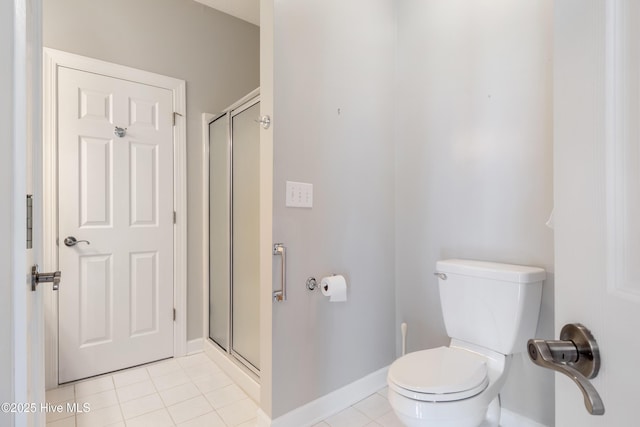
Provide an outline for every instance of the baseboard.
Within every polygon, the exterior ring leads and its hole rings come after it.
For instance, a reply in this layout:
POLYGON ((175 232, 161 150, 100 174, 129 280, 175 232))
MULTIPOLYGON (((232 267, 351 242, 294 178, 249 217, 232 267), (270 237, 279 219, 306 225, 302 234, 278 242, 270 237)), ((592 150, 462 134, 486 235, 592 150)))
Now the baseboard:
POLYGON ((510 411, 502 407, 501 414, 501 418, 500 427, 548 427, 529 419, 524 417, 516 413, 510 411))
POLYGON ((388 367, 385 367, 341 388, 293 410, 273 420, 272 420, 262 411, 258 411, 257 427, 306 427, 311 426, 337 413, 362 400, 381 389, 386 385, 386 380, 388 367))
POLYGON ((263 412, 261 408, 258 408, 257 414, 257 418, 256 427, 270 427, 271 425, 271 421, 270 417, 263 412))
MULTIPOLYGON (((309 427, 349 407, 381 389, 385 386, 388 366, 365 377, 324 396, 291 411, 273 420, 259 408, 257 414, 257 427, 309 427)), ((500 427, 548 427, 506 409, 502 407, 500 427)))
POLYGON ((197 339, 187 341, 187 353, 188 355, 201 352, 203 351, 203 341, 202 337, 197 339))
POLYGON ((204 340, 204 353, 210 358, 233 380, 235 384, 245 391, 250 398, 259 404, 260 400, 260 388, 259 379, 255 378, 254 374, 248 372, 233 361, 231 359, 228 355, 221 350, 209 340, 204 340))

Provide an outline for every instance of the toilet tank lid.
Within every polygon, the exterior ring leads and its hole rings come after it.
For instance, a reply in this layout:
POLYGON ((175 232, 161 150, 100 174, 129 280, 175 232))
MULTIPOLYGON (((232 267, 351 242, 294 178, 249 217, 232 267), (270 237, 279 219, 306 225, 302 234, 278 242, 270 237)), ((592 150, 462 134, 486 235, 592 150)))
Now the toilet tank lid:
POLYGON ((537 267, 508 264, 473 260, 455 259, 437 261, 436 267, 437 273, 446 273, 463 275, 519 283, 532 283, 539 282, 545 279, 546 273, 544 269, 537 267))

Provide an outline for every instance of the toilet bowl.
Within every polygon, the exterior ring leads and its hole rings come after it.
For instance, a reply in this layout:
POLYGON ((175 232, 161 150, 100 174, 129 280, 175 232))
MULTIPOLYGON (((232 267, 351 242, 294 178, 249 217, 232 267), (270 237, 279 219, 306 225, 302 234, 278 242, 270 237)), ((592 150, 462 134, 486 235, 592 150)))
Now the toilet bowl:
POLYGON ((487 417, 487 410, 490 403, 496 399, 506 377, 511 357, 454 340, 449 347, 442 347, 410 353, 394 362, 390 368, 388 376, 388 398, 398 417, 406 426, 475 427, 481 424, 487 417))
POLYGON ((396 360, 390 367, 387 380, 389 402, 401 422, 408 427, 463 427, 498 426, 500 417, 499 394, 506 380, 513 353, 523 351, 525 338, 534 334, 537 321, 544 270, 538 268, 463 260, 438 261, 437 271, 446 329, 452 338, 449 347, 441 347, 410 353, 396 360))

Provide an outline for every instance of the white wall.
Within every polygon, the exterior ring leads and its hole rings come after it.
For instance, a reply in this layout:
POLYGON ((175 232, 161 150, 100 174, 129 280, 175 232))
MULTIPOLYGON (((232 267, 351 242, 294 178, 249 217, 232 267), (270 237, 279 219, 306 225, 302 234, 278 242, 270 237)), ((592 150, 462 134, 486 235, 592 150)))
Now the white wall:
POLYGON ((189 0, 111 0, 107 1, 67 0, 45 0, 44 5, 44 46, 53 48, 186 80, 187 89, 187 130, 188 246, 188 339, 202 338, 203 239, 207 238, 202 229, 203 200, 201 196, 203 182, 202 155, 201 114, 218 112, 259 86, 259 27, 189 0))
MULTIPOLYGON (((437 283, 432 274, 437 259, 458 257, 541 266, 551 273, 545 284, 537 336, 553 339, 553 232, 544 226, 552 206, 552 1, 469 0, 404 0, 398 2, 396 174, 396 274, 397 324, 405 320, 409 326, 408 349, 414 350, 446 344, 447 340, 440 309, 437 283)), ((502 397, 503 405, 510 410, 547 425, 554 425, 553 373, 534 366, 523 353, 516 355, 502 397)))
MULTIPOLYGON (((273 418, 388 365, 395 356, 393 96, 394 4, 392 0, 280 0, 275 2, 274 77, 274 242, 284 242, 288 251, 288 301, 273 305, 273 418), (344 274, 348 282, 348 302, 332 304, 318 292, 312 293, 305 289, 306 278, 313 275, 318 279, 332 273, 344 274), (286 208, 284 197, 286 180, 313 183, 313 209, 286 208)), ((274 284, 279 283, 279 259, 274 256, 274 284)))

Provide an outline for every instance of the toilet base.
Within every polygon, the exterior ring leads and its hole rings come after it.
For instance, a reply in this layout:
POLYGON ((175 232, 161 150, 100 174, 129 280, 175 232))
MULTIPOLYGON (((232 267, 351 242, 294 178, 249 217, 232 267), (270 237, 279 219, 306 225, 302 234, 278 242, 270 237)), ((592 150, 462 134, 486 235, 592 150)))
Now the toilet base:
POLYGON ((494 427, 484 423, 478 424, 477 419, 473 417, 456 419, 457 420, 443 419, 419 420, 414 418, 410 418, 399 415, 401 414, 396 413, 402 424, 408 427, 494 427), (428 421, 428 425, 424 423, 428 421))
POLYGON ((407 427, 499 427, 500 409, 499 397, 494 398, 488 406, 485 399, 467 399, 455 402, 423 402, 409 399, 390 389, 388 395, 389 401, 398 419, 407 427))

